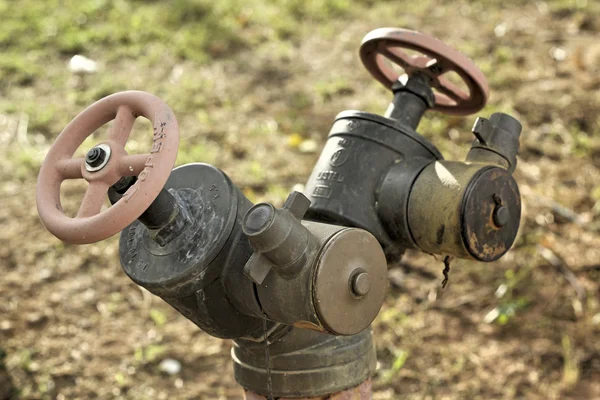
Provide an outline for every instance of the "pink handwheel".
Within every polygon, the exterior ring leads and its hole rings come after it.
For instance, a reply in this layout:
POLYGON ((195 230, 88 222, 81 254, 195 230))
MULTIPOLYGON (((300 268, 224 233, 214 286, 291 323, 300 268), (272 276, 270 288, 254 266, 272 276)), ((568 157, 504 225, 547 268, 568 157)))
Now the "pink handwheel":
POLYGON ((63 241, 75 244, 82 244, 96 242, 109 237, 122 230, 140 216, 154 200, 167 181, 176 160, 179 141, 179 128, 172 110, 159 98, 149 93, 138 91, 128 91, 114 94, 104 98, 91 105, 70 122, 60 134, 48 153, 42 165, 38 178, 36 197, 38 212, 43 223, 50 232, 63 241), (152 147, 147 154, 129 155, 124 148, 137 116, 143 116, 153 123, 152 147), (60 186, 65 179, 85 179, 89 184, 76 216, 72 218, 64 214, 60 200, 60 186), (97 129, 113 119, 114 121, 107 140, 91 149, 84 158, 72 158, 75 152, 85 139, 97 129), (119 201, 104 211, 100 211, 109 188, 121 178, 127 176, 137 176, 137 182, 131 186, 119 201))

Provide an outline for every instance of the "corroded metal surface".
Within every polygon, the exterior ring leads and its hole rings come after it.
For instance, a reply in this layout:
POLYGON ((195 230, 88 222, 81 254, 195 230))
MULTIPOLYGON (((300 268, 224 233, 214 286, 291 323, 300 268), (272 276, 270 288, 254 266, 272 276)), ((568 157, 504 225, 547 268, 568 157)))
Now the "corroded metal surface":
MULTIPOLYGON (((372 384, 371 379, 365 380, 365 382, 358 386, 344 391, 319 397, 287 398, 277 398, 277 400, 372 400, 372 384)), ((267 397, 251 392, 245 390, 245 400, 267 400, 267 397)))
POLYGON ((521 204, 520 195, 517 184, 509 172, 501 168, 490 168, 478 174, 467 189, 461 207, 461 232, 466 248, 473 257, 479 260, 487 262, 497 260, 509 250, 515 240, 519 227, 521 212, 521 204))
POLYGON ((487 262, 496 260, 508 251, 514 242, 520 222, 521 206, 519 191, 516 183, 508 171, 502 168, 480 164, 468 164, 452 161, 438 161, 425 168, 414 185, 410 195, 408 214, 410 231, 419 248, 428 253, 471 259, 487 262))

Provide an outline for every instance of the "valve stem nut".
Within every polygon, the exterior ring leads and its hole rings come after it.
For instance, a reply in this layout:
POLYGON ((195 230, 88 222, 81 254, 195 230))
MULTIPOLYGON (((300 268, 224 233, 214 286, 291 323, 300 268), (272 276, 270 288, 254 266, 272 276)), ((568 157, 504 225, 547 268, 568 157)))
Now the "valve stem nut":
POLYGON ((493 218, 494 224, 498 227, 502 227, 506 225, 510 220, 510 212, 507 206, 499 205, 494 209, 493 218))
POLYGON ((91 149, 90 149, 86 155, 85 159, 86 163, 92 167, 96 167, 102 164, 106 157, 106 152, 100 147, 95 147, 91 149))
POLYGON ((100 144, 94 147, 87 152, 85 158, 85 169, 90 172, 98 171, 102 169, 106 166, 110 159, 111 155, 111 149, 108 144, 104 143, 105 144, 100 144))
POLYGON ((361 297, 367 295, 371 287, 371 284, 368 273, 364 271, 359 271, 354 273, 351 279, 351 289, 354 295, 361 297))

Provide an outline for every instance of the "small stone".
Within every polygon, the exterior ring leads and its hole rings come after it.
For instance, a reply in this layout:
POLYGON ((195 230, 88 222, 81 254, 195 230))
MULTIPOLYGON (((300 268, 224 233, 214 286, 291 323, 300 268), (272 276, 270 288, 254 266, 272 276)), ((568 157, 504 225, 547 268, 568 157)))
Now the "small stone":
POLYGON ((26 320, 29 327, 39 327, 43 325, 47 320, 47 316, 42 314, 36 313, 31 313, 26 316, 26 320))
POLYGON ((299 151, 303 153, 313 153, 317 151, 319 147, 318 143, 315 140, 309 139, 302 141, 298 147, 299 151))
POLYGON ((13 324, 9 321, 8 320, 4 320, 0 322, 0 332, 7 333, 8 333, 12 332, 13 328, 13 324))
POLYGON ((70 71, 76 74, 91 74, 97 72, 98 67, 97 66, 97 62, 86 57, 81 55, 75 55, 70 59, 68 67, 70 71))
POLYGON ((563 61, 565 60, 567 56, 567 52, 562 48, 558 47, 553 47, 550 51, 550 53, 551 57, 557 61, 563 61))
POLYGON ((51 278, 53 274, 52 270, 49 268, 42 268, 39 272, 39 278, 41 281, 45 281, 51 278))
POLYGON ((494 33, 496 37, 501 37, 505 36, 507 29, 507 25, 504 21, 503 23, 497 25, 494 29, 494 33))
POLYGON ((59 292, 53 292, 49 297, 49 299, 50 303, 54 304, 58 304, 62 302, 63 298, 63 295, 59 292))
POLYGON ((169 375, 174 375, 178 374, 181 370, 181 363, 175 359, 167 358, 162 361, 159 365, 159 370, 169 375))

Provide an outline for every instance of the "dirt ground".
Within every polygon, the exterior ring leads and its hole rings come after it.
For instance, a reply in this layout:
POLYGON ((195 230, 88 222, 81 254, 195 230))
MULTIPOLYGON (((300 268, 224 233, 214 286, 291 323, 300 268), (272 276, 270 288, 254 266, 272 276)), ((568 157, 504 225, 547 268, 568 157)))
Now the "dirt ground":
MULTIPOLYGON (((600 399, 600 150, 600 4, 592 0, 571 1, 442 2, 424 1, 404 6, 399 2, 360 2, 323 20, 316 1, 307 2, 300 21, 282 11, 280 23, 277 6, 269 5, 269 14, 236 3, 235 19, 219 8, 212 11, 233 34, 208 36, 204 59, 167 51, 171 43, 154 36, 139 36, 145 45, 133 48, 136 38, 107 43, 90 35, 90 47, 66 46, 59 51, 30 47, 17 62, 7 58, 37 40, 37 28, 19 30, 18 44, 12 30, 34 7, 14 10, 8 2, 0 2, 0 9, 7 18, 0 28, 0 44, 5 52, 0 67, 0 147, 5 155, 0 162, 0 399, 239 399, 242 395, 233 378, 230 354, 231 343, 208 336, 160 300, 136 286, 122 272, 118 258, 118 237, 87 246, 65 245, 48 233, 39 221, 35 205, 35 182, 41 160, 61 128, 90 102, 112 92, 129 89, 148 90, 166 99, 180 122, 182 141, 178 164, 201 160, 222 168, 252 201, 271 201, 279 207, 289 191, 306 181, 336 113, 348 108, 383 113, 391 97, 362 67, 357 53, 362 37, 373 28, 392 26, 416 29, 435 36, 470 56, 486 74, 492 88, 489 104, 478 116, 504 110, 518 118, 524 126, 516 175, 524 200, 522 227, 513 251, 491 265, 461 260, 453 263, 448 287, 441 289, 443 262, 412 251, 389 271, 391 283, 384 307, 374 323, 379 363, 374 381, 375 399, 600 399), (76 52, 98 60, 100 69, 91 75, 74 75, 65 66, 76 52), (172 376, 158 367, 164 359, 179 360, 182 369, 172 376), (287 29, 288 17, 297 24, 287 29)), ((447 159, 464 159, 471 140, 470 128, 476 116, 459 118, 427 113, 418 130, 437 145, 447 159)), ((116 19, 123 10, 140 17, 158 15, 159 2, 86 1, 110 9, 103 17, 116 19)), ((73 183, 62 190, 66 208, 77 206, 82 187, 73 183)), ((65 7, 31 16, 45 23, 59 21, 70 6, 54 2, 65 7)), ((149 141, 148 125, 140 124, 130 149, 144 148, 149 141)), ((96 33, 103 32, 91 9, 73 17, 82 28, 93 21, 96 33)), ((190 25, 166 33, 176 50, 190 25)))

